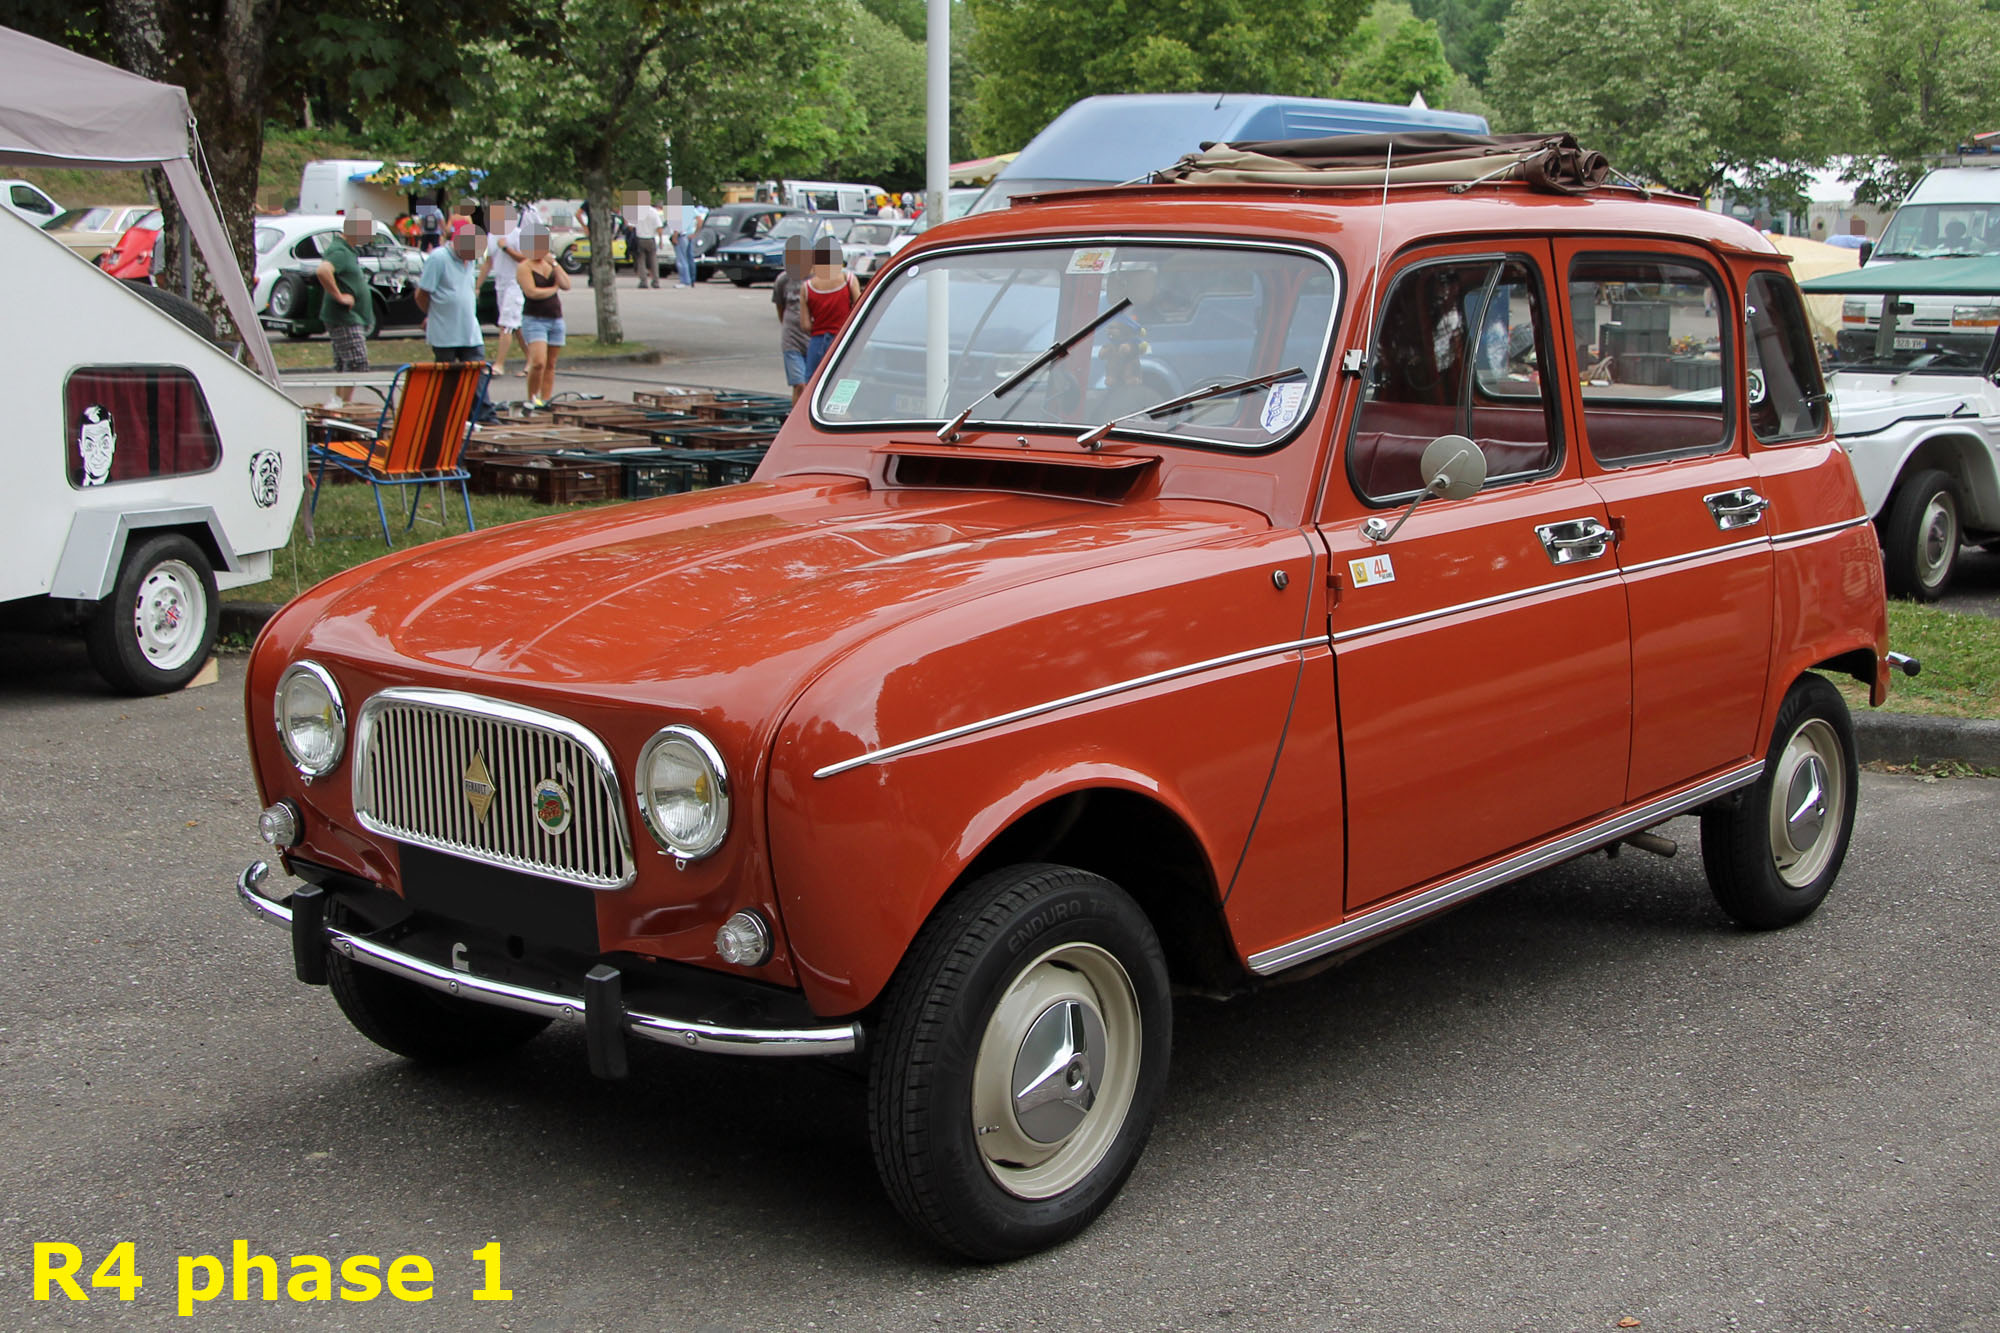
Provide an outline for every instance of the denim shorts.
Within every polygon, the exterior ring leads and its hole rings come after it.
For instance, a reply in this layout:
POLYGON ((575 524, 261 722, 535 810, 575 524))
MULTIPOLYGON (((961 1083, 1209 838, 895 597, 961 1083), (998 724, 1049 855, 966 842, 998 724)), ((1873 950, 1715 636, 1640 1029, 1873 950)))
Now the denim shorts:
POLYGON ((796 386, 805 384, 809 377, 805 351, 786 348, 782 352, 785 380, 788 386, 796 386))
POLYGON ((557 348, 565 345, 565 320, 560 317, 554 318, 525 314, 521 318, 520 336, 524 346, 542 342, 557 348))

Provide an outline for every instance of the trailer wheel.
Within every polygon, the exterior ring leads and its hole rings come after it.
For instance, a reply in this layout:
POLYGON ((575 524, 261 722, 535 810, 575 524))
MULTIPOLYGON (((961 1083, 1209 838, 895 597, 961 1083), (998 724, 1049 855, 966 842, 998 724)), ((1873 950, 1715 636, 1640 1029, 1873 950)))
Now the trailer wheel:
POLYGON ((160 694, 184 687, 207 662, 218 628, 216 580, 207 557, 193 541, 177 533, 167 533, 129 547, 110 595, 99 603, 86 626, 85 641, 94 667, 120 692, 136 695, 160 694))

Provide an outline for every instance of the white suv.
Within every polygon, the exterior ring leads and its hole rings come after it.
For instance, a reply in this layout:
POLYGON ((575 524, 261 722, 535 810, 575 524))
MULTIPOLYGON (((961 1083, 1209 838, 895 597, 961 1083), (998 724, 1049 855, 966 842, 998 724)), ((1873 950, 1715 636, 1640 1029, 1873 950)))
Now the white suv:
POLYGON ((1838 439, 1846 449, 1880 534, 1891 592, 1920 600, 1935 601, 1950 585, 1962 543, 2000 548, 2000 316, 2000 256, 1908 260, 1815 279, 1802 285, 1807 292, 1843 296, 1843 326, 1828 370, 1838 439), (1951 308, 1956 327, 1933 327, 1912 317, 1930 308, 1951 308))

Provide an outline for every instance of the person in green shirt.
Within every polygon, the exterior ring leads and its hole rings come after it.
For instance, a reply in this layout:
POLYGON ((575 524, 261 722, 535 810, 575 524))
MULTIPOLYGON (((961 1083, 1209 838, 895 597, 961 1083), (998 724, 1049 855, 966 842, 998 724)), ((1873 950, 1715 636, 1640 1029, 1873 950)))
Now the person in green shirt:
MULTIPOLYGON (((331 236, 323 243, 317 277, 325 293, 321 302, 321 318, 331 340, 336 372, 360 372, 369 369, 366 347, 366 332, 373 322, 372 295, 366 272, 361 268, 354 246, 366 243, 373 234, 372 217, 364 210, 357 210, 344 217, 341 234, 331 236)), ((345 384, 334 391, 338 402, 349 402, 354 387, 345 384)))

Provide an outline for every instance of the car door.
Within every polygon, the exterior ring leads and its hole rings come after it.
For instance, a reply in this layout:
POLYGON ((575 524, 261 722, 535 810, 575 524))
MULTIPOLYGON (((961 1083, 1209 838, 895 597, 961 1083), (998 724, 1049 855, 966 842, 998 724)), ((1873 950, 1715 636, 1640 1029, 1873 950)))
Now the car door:
POLYGON ((1347 828, 1346 910, 1353 913, 1617 807, 1625 793, 1630 702, 1626 609, 1604 505, 1580 473, 1562 419, 1566 351, 1553 337, 1548 244, 1510 239, 1406 254, 1389 277, 1361 393, 1321 513, 1336 597, 1329 616, 1340 711, 1347 828), (1470 436, 1487 460, 1485 487, 1466 499, 1425 499, 1388 535, 1421 487, 1419 456, 1435 437, 1470 436))
POLYGON ((1707 253, 1692 245, 1583 238, 1555 242, 1558 269, 1564 274, 1562 322, 1589 358, 1571 391, 1584 472, 1600 493, 1617 536, 1616 559, 1626 583, 1632 630, 1633 721, 1631 771, 1623 792, 1632 803, 1759 754, 1770 649, 1773 591, 1767 503, 1738 422, 1743 377, 1741 340, 1726 276, 1707 253))

